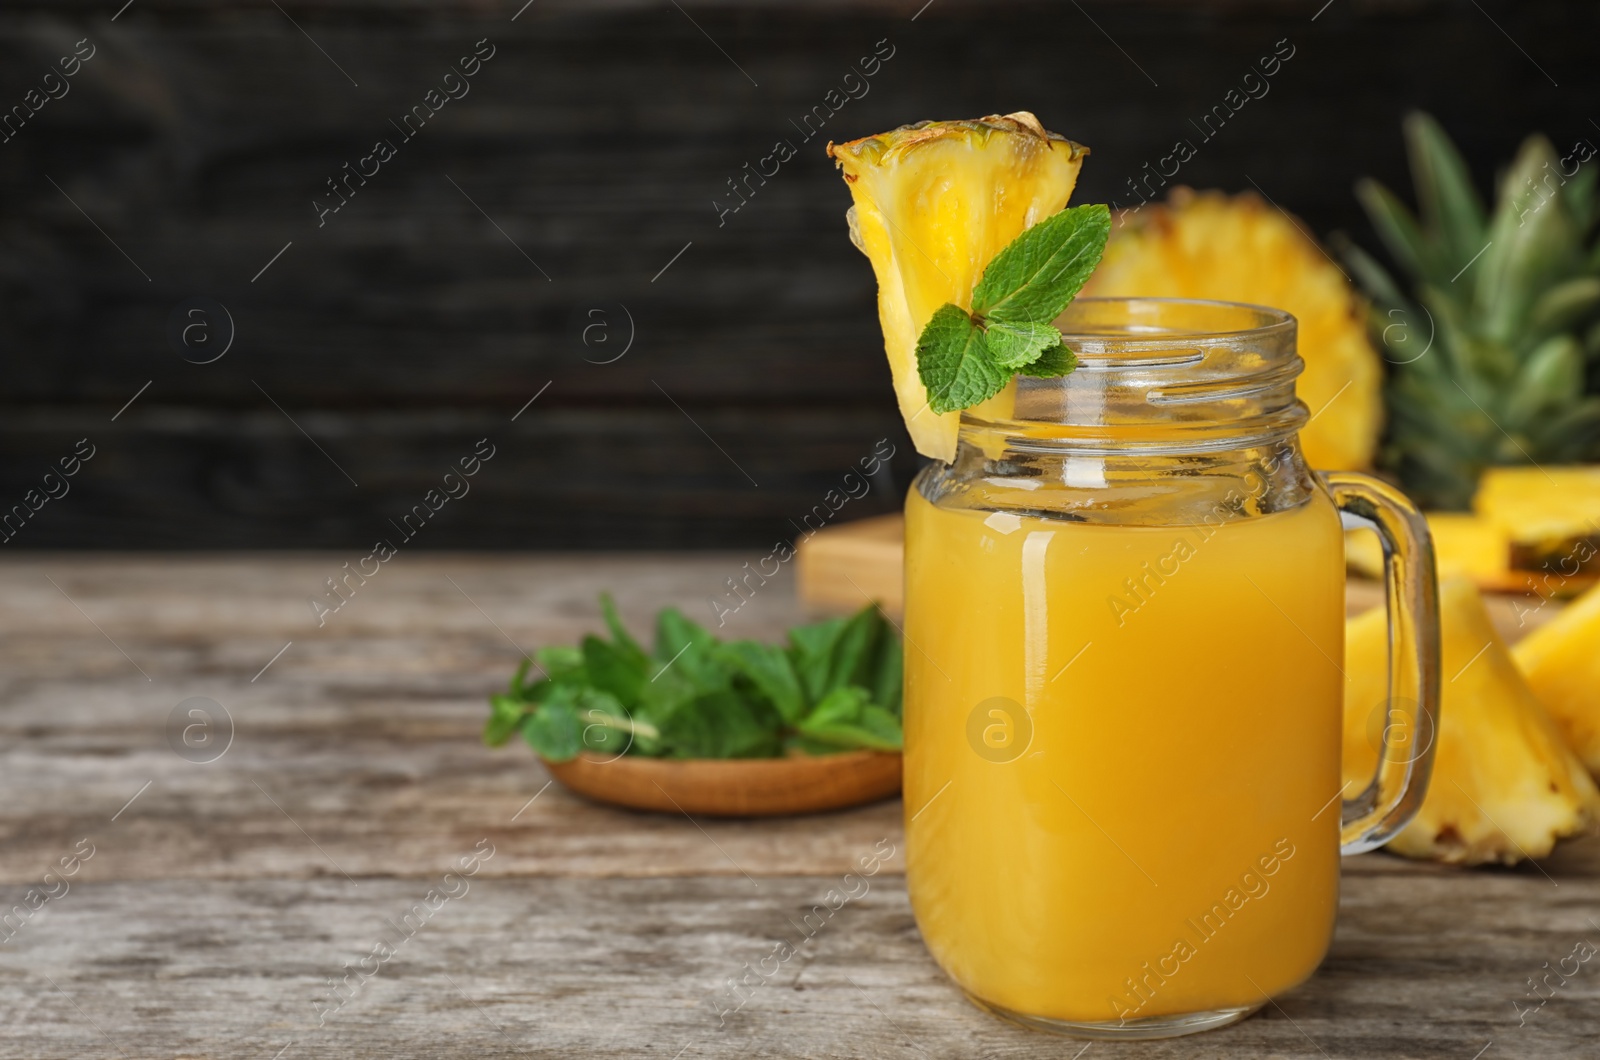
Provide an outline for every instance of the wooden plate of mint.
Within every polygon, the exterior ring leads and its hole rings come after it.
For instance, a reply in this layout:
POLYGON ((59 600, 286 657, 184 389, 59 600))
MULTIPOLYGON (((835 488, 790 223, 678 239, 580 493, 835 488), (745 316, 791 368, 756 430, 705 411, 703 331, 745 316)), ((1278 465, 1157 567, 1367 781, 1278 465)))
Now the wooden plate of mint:
POLYGON ((747 640, 723 642, 672 607, 658 613, 653 647, 647 651, 624 627, 609 596, 600 599, 610 638, 589 634, 576 647, 545 647, 522 661, 506 692, 491 696, 484 741, 498 747, 520 733, 559 783, 591 800, 639 810, 719 816, 775 816, 835 810, 888 798, 900 792, 902 648, 898 637, 873 604, 855 614, 794 627, 782 646, 747 640))

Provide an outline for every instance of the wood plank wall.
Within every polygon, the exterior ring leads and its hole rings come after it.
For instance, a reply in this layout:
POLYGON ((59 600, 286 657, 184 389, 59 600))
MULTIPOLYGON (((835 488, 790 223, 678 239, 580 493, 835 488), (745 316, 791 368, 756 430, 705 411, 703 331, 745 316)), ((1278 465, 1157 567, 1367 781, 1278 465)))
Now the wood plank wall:
POLYGON ((893 509, 917 463, 899 427, 880 353, 870 269, 844 237, 845 194, 821 146, 914 120, 1026 108, 1093 148, 1081 198, 1128 201, 1127 186, 1282 40, 1295 54, 1180 174, 1200 186, 1260 187, 1322 234, 1341 228, 1372 245, 1349 190, 1362 173, 1404 179, 1398 120, 1413 105, 1443 118, 1485 182, 1526 132, 1542 127, 1561 145, 1600 134, 1589 120, 1600 73, 1591 56, 1600 16, 1589 4, 1488 2, 1191 4, 874 3, 492 3, 260 2, 13 0, 0 13, 0 106, 32 115, 0 145, 0 513, 46 485, 62 494, 5 531, 10 548, 369 547, 486 437, 495 455, 415 536, 416 547, 755 547, 785 536, 882 438, 898 448, 891 470, 838 519, 893 509), (169 337, 173 315, 195 297, 221 302, 234 324, 232 347, 211 364, 188 363, 169 337), (796 151, 735 213, 725 187, 782 140, 796 151), (325 183, 370 159, 377 139, 394 149, 336 213, 325 183), (467 85, 407 140, 395 125, 411 108, 467 85), (85 437, 94 454, 71 479, 44 479, 85 437), (819 105, 835 112, 809 141, 795 123, 819 105), (46 78, 75 48, 93 53, 70 78, 46 78), (491 55, 471 77, 445 78, 473 50, 491 55))

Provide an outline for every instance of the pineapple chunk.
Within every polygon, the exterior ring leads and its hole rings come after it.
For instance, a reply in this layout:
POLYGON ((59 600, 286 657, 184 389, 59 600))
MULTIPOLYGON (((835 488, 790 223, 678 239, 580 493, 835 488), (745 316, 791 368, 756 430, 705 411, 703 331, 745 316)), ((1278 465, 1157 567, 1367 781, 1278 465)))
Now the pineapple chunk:
POLYGON ((1123 211, 1101 263, 1083 291, 1084 296, 1145 296, 1219 299, 1281 308, 1297 317, 1299 353, 1306 364, 1296 390, 1313 415, 1299 435, 1308 462, 1318 469, 1365 469, 1371 465, 1382 423, 1381 363, 1368 338, 1363 303, 1330 257, 1288 215, 1249 193, 1231 198, 1223 193, 1176 188, 1167 203, 1123 211))
POLYGON ((1594 588, 1561 612, 1550 622, 1528 635, 1514 647, 1512 655, 1533 691, 1555 719, 1569 744, 1592 774, 1600 775, 1600 588, 1594 588))
POLYGON ((1067 204, 1088 149, 1044 129, 1030 112, 1019 112, 972 121, 925 122, 827 148, 848 181, 854 205, 848 214, 852 241, 869 257, 877 279, 880 321, 899 406, 916 449, 924 455, 949 462, 954 458, 960 412, 933 413, 917 370, 915 351, 918 338, 934 311, 947 302, 969 309, 973 288, 992 257, 1032 225, 1060 211, 1067 204))
MULTIPOLYGON (((1446 580, 1440 588, 1443 691, 1432 780, 1419 813, 1388 846, 1404 856, 1464 864, 1516 861, 1548 855, 1557 839, 1587 830, 1600 812, 1600 792, 1522 677, 1491 623, 1481 598, 1470 581, 1459 577, 1446 580)), ((1379 737, 1385 724, 1387 628, 1382 608, 1351 619, 1347 626, 1344 773, 1349 792, 1362 789, 1374 772, 1379 737)))
POLYGON ((1462 574, 1472 579, 1482 588, 1520 587, 1520 582, 1507 570, 1508 544, 1504 535, 1496 525, 1465 513, 1430 513, 1426 518, 1433 539, 1440 579, 1462 574))
MULTIPOLYGON (((1508 569, 1509 545, 1502 531, 1487 520, 1466 513, 1434 512, 1425 516, 1434 542, 1437 572, 1441 579, 1456 575, 1468 576, 1480 589, 1495 591, 1519 591, 1526 588, 1527 576, 1508 569)), ((1370 578, 1382 578, 1382 547, 1375 532, 1366 528, 1356 528, 1346 533, 1347 566, 1370 578)))
POLYGON ((1474 511, 1500 528, 1510 542, 1510 566, 1522 570, 1545 570, 1565 576, 1592 577, 1600 573, 1600 466, 1541 467, 1540 466, 1490 468, 1483 474, 1473 501, 1474 511))

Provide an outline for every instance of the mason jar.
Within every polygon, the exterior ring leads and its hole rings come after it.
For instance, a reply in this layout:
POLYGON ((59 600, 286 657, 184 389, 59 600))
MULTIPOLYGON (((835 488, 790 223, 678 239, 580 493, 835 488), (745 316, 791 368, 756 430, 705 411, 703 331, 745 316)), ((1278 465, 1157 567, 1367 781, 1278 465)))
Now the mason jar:
POLYGON ((1421 805, 1433 750, 1384 745, 1372 783, 1359 793, 1341 787, 1345 559, 1341 510, 1377 529, 1385 545, 1389 605, 1391 714, 1414 731, 1431 731, 1438 697, 1437 605, 1431 544, 1422 517, 1399 492, 1366 475, 1309 470, 1296 437, 1309 412, 1296 398, 1296 321, 1279 310, 1225 303, 1154 299, 1078 299, 1057 322, 1080 365, 1065 378, 1017 378, 1010 419, 963 418, 955 461, 928 466, 914 482, 906 505, 904 775, 908 891, 923 938, 938 963, 979 1004, 1031 1026, 1091 1037, 1163 1037, 1230 1024, 1309 977, 1325 955, 1335 926, 1340 855, 1372 849, 1394 835, 1421 805))

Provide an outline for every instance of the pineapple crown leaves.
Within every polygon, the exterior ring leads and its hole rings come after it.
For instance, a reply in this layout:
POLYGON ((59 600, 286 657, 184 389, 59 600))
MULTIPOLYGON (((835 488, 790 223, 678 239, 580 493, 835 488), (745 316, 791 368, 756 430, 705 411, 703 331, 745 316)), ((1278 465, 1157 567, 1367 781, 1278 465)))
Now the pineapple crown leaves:
POLYGON ((969 408, 997 394, 1017 373, 1046 378, 1068 374, 1076 367, 1076 358, 1052 323, 1074 298, 1098 265, 1110 233, 1110 209, 1101 203, 1065 209, 1024 231, 990 260, 972 293, 972 311, 948 302, 935 311, 920 335, 916 350, 918 373, 936 414, 969 408))
MULTIPOLYGON (((1405 273, 1466 309, 1468 327, 1486 339, 1527 349, 1600 308, 1600 247, 1586 254, 1584 242, 1597 217, 1596 169, 1581 167, 1588 159, 1560 158, 1545 137, 1533 136, 1524 143, 1503 180, 1493 214, 1486 215, 1463 160, 1437 121, 1423 113, 1408 115, 1404 128, 1418 204, 1416 216, 1385 186, 1368 178, 1357 185, 1357 195, 1384 245, 1405 273), (1575 172, 1566 168, 1573 160, 1580 164, 1575 172)), ((1376 261, 1354 249, 1345 254, 1353 272, 1380 305, 1407 307, 1399 288, 1376 261)))
POLYGON ((1341 249, 1352 274, 1373 300, 1372 332, 1390 360, 1388 399, 1390 426, 1385 458, 1414 496, 1431 507, 1464 508, 1485 465, 1584 460, 1600 457, 1600 247, 1592 239, 1600 211, 1594 148, 1584 143, 1562 158, 1542 135, 1527 138, 1501 180, 1493 209, 1486 212, 1460 156, 1439 124, 1425 114, 1412 114, 1403 125, 1418 207, 1415 215, 1388 189, 1369 179, 1357 185, 1357 195, 1393 260, 1413 282, 1408 292, 1370 255, 1346 241, 1341 249))
POLYGON ((1424 113, 1412 112, 1404 121, 1408 152, 1422 221, 1426 230, 1437 234, 1435 252, 1447 261, 1466 262, 1482 248, 1488 221, 1484 208, 1473 185, 1466 165, 1438 122, 1424 113))

